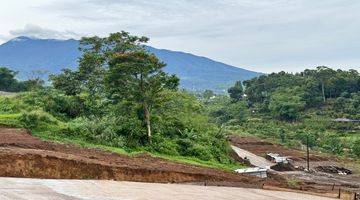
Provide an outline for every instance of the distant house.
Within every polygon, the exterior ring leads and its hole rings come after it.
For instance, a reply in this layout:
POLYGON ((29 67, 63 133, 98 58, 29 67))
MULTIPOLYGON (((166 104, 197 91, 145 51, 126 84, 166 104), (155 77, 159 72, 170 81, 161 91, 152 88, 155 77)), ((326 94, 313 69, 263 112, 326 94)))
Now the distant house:
POLYGON ((238 169, 234 171, 237 173, 244 174, 252 175, 250 176, 256 176, 262 178, 267 178, 267 169, 262 168, 258 167, 255 167, 253 168, 238 169))
POLYGON ((0 91, 0 96, 8 96, 13 94, 15 93, 8 92, 0 91))
POLYGON ((360 122, 360 120, 351 119, 345 118, 336 118, 338 119, 334 119, 331 121, 338 122, 360 122))
POLYGON ((266 155, 266 159, 272 162, 277 163, 285 163, 285 164, 290 162, 291 161, 288 157, 280 156, 279 154, 273 153, 269 153, 266 155))

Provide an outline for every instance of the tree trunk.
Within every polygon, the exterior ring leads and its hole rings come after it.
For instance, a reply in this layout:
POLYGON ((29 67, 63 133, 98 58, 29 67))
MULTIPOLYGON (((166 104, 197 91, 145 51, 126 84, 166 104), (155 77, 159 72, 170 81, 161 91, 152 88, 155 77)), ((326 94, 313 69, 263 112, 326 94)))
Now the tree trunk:
POLYGON ((325 92, 324 88, 324 84, 322 81, 322 89, 323 101, 326 102, 325 92))
POLYGON ((149 143, 151 144, 152 133, 151 132, 151 127, 150 114, 148 106, 146 102, 145 101, 143 105, 144 109, 145 119, 147 127, 147 132, 149 143))

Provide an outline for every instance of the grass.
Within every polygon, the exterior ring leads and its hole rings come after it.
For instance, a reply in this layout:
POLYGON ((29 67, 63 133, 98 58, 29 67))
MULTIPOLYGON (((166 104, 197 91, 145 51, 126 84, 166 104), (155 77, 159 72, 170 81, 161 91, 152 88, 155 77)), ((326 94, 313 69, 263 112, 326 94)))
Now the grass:
POLYGON ((205 167, 214 168, 223 170, 228 171, 233 171, 236 169, 243 168, 247 167, 246 166, 239 164, 223 164, 213 161, 205 161, 198 159, 194 157, 175 156, 167 155, 155 154, 151 154, 151 155, 165 159, 182 163, 187 164, 200 166, 205 167))
POLYGON ((18 118, 19 118, 21 114, 0 114, 0 125, 3 126, 15 127, 17 128, 22 126, 20 125, 19 124, 18 118))
MULTIPOLYGON (((178 162, 180 163, 212 168, 219 169, 227 171, 232 171, 239 168, 244 168, 244 166, 238 163, 230 164, 224 164, 214 161, 206 161, 193 157, 178 156, 168 155, 157 153, 153 153, 147 152, 143 150, 133 150, 129 151, 122 148, 109 146, 98 144, 92 143, 79 138, 61 134, 55 134, 56 130, 62 125, 58 125, 43 127, 32 131, 33 135, 42 139, 43 140, 49 141, 66 144, 73 144, 80 147, 91 148, 95 148, 117 153, 122 155, 135 156, 141 153, 145 152, 155 157, 161 158, 172 161, 178 162)), ((21 113, 16 114, 0 114, 0 126, 4 126, 11 127, 21 128, 19 120, 21 113)))
POLYGON ((99 144, 95 144, 84 140, 83 139, 74 137, 61 135, 53 134, 48 131, 42 132, 44 131, 33 131, 33 135, 42 139, 43 140, 55 142, 63 144, 73 144, 80 147, 89 148, 93 148, 100 149, 116 153, 123 155, 131 156, 132 157, 142 153, 146 153, 151 155, 151 156, 164 159, 181 163, 186 164, 212 168, 228 171, 234 171, 235 169, 244 168, 245 166, 239 163, 229 164, 224 164, 214 161, 205 161, 194 157, 176 156, 168 155, 157 153, 148 152, 139 150, 133 151, 129 151, 122 148, 103 145, 99 144))
POLYGON ((290 178, 285 181, 287 181, 287 185, 291 188, 297 189, 299 186, 299 180, 292 178, 290 178))

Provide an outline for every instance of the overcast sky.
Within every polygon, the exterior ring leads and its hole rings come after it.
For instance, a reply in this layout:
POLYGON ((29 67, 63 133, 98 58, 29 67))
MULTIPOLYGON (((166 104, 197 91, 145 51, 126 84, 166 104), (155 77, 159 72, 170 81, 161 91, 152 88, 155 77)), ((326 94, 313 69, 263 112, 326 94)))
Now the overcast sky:
POLYGON ((178 50, 204 56, 236 66, 262 72, 286 71, 293 72, 320 65, 326 65, 336 68, 360 70, 360 0, 354 0, 10 0, 0 0, 0 43, 17 36, 30 36, 44 38, 55 38, 59 39, 78 38, 82 36, 97 35, 105 36, 109 33, 125 30, 134 34, 147 36, 151 38, 150 44, 155 47, 173 50, 178 50))

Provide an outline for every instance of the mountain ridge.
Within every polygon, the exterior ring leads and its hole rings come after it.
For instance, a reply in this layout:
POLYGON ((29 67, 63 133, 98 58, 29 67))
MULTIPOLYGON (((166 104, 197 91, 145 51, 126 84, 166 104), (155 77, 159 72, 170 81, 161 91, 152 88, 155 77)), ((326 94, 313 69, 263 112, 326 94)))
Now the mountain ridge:
MULTIPOLYGON (((78 49, 79 41, 74 39, 63 40, 55 39, 41 39, 24 36, 20 36, 0 45, 0 66, 8 67, 19 72, 19 78, 24 79, 37 70, 46 70, 53 74, 57 74, 64 68, 76 69, 78 58, 81 54, 78 49)), ((165 72, 175 74, 181 78, 181 87, 193 91, 201 91, 206 89, 210 89, 216 92, 223 92, 238 80, 246 80, 261 75, 260 73, 236 67, 201 56, 196 55, 186 52, 155 48, 150 46, 144 47, 150 52, 155 54, 161 60, 166 63, 165 72)))

